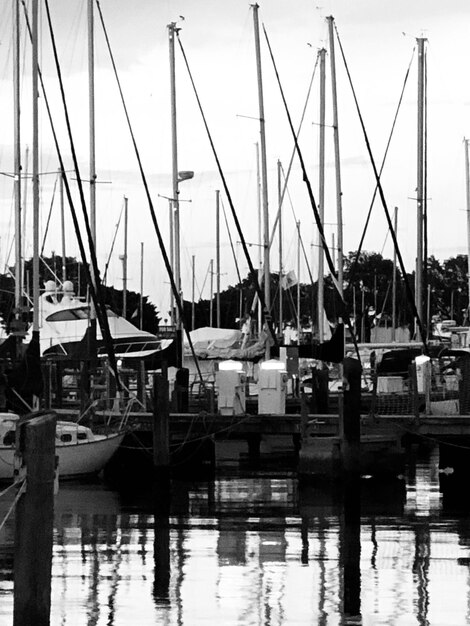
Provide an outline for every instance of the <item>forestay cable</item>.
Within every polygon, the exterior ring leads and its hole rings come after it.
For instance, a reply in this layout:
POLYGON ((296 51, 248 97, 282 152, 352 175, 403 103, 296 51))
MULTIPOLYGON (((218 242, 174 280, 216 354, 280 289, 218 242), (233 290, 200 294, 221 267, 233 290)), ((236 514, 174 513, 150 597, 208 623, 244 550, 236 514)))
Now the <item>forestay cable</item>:
POLYGON ((389 212, 380 178, 372 152, 368 136, 360 109, 350 73, 346 60, 342 44, 335 23, 335 29, 338 42, 356 106, 367 149, 374 173, 378 190, 392 237, 400 266, 408 298, 412 309, 413 315, 416 320, 425 352, 427 353, 428 349, 423 327, 422 322, 419 316, 407 275, 402 256, 399 248, 397 239, 389 212))
MULTIPOLYGON (((137 160, 140 173, 147 199, 152 221, 157 237, 165 266, 170 281, 171 287, 179 313, 180 319, 184 321, 184 311, 179 292, 177 288, 161 232, 159 227, 150 193, 146 176, 143 167, 139 151, 131 123, 120 80, 112 51, 99 0, 95 0, 99 13, 100 19, 116 81, 119 92, 131 139, 137 160)), ((192 355, 196 366, 201 383, 204 387, 205 384, 189 331, 183 323, 192 355)))

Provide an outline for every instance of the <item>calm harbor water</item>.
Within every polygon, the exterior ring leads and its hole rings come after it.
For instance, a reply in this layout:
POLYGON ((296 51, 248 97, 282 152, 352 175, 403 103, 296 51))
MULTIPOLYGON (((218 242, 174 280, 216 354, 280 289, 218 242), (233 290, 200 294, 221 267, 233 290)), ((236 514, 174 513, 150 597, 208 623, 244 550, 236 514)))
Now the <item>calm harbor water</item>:
MULTIPOLYGON (((152 493, 136 487, 125 493, 113 490, 102 483, 83 485, 62 484, 56 498, 51 621, 54 626, 203 625, 281 625, 320 624, 462 625, 470 623, 470 508, 467 488, 451 500, 440 488, 440 480, 448 478, 439 472, 437 449, 427 449, 410 462, 406 479, 394 485, 377 485, 371 480, 361 480, 359 508, 356 493, 328 487, 300 486, 292 473, 235 473, 209 481, 174 482, 170 511, 155 505, 152 493)), ((13 520, 9 520, 0 533, 0 625, 12 625, 13 599, 13 520)), ((1 501, 2 520, 9 503, 1 501)))

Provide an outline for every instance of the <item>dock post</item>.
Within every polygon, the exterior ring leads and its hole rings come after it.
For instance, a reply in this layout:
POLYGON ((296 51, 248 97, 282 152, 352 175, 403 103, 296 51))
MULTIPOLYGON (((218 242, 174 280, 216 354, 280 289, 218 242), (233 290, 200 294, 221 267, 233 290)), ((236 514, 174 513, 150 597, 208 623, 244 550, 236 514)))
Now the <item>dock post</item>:
POLYGON ((339 416, 339 428, 341 444, 341 451, 342 467, 343 473, 350 475, 352 474, 359 475, 360 469, 360 422, 361 400, 361 377, 362 369, 358 360, 346 356, 343 363, 343 401, 339 416))
POLYGON ((51 413, 28 419, 18 426, 20 430, 17 440, 17 452, 22 458, 22 465, 26 470, 26 490, 19 498, 16 510, 14 572, 14 609, 13 626, 23 626, 28 623, 37 626, 49 626, 50 622, 52 551, 53 543, 55 451, 55 439, 56 417, 51 413))
POLYGON ((169 386, 168 379, 161 374, 155 374, 153 382, 154 391, 153 406, 153 461, 157 482, 169 482, 170 451, 169 453, 169 386))
POLYGON ((343 479, 342 487, 343 511, 340 529, 340 556, 343 572, 343 611, 345 616, 357 618, 360 614, 360 591, 361 587, 360 570, 360 554, 361 550, 360 539, 360 452, 361 426, 360 422, 361 412, 361 381, 362 367, 357 359, 346 357, 343 362, 343 404, 340 416, 341 455, 343 479))
POLYGON ((175 412, 180 413, 188 413, 189 393, 189 368, 181 368, 177 370, 175 378, 175 386, 174 393, 175 391, 176 408, 175 412))

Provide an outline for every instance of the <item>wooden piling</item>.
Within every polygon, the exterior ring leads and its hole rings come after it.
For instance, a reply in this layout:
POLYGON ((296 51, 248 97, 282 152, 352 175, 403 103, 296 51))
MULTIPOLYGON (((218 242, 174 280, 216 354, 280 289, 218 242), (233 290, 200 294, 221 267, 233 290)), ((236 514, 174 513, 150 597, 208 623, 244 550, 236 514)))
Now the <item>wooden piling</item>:
POLYGON ((181 368, 177 370, 175 378, 175 386, 174 390, 175 394, 176 410, 177 413, 188 413, 189 395, 189 368, 181 368))
POLYGON ((55 440, 56 418, 53 412, 26 420, 17 427, 20 431, 17 441, 17 453, 21 455, 23 468, 26 472, 26 491, 19 499, 16 510, 14 573, 14 611, 13 626, 24 626, 29 623, 38 626, 49 626, 50 620, 52 551, 53 541, 55 451, 55 440))
POLYGON ((161 374, 155 374, 153 382, 154 391, 153 412, 153 461, 156 472, 168 474, 170 461, 169 442, 169 386, 168 379, 161 374))
POLYGON ((343 401, 339 417, 339 429, 341 441, 341 454, 343 471, 348 474, 359 474, 360 470, 360 448, 361 428, 360 424, 361 412, 361 377, 362 369, 358 360, 352 358, 346 357, 343 363, 343 401))

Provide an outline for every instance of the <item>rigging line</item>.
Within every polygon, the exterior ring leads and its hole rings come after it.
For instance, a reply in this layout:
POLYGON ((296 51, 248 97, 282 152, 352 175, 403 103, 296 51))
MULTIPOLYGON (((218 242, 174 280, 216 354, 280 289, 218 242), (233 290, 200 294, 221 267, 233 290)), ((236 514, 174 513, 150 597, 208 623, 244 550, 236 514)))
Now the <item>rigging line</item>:
POLYGON ((239 267, 234 248, 233 244, 233 240, 231 234, 225 209, 222 198, 221 200, 221 204, 224 217, 224 219, 227 231, 229 238, 232 254, 232 256, 233 256, 239 284, 241 284, 241 277, 239 267))
MULTIPOLYGON (((319 232, 322 245, 331 275, 335 277, 336 272, 326 240, 323 227, 308 176, 296 133, 294 129, 291 116, 287 104, 277 68, 266 30, 263 24, 263 29, 274 68, 278 84, 288 120, 289 126, 295 142, 295 147, 300 163, 304 181, 307 187, 309 197, 319 232)), ((338 288, 339 295, 345 307, 345 302, 338 288)), ((337 288, 338 286, 335 280, 337 288)))
POLYGON ((379 193, 393 241, 403 276, 406 292, 412 309, 413 315, 416 320, 419 330, 424 349, 426 354, 428 353, 428 347, 421 319, 420 319, 413 296, 396 236, 391 219, 380 178, 372 152, 369 140, 354 88, 342 45, 337 28, 335 23, 335 29, 338 42, 356 106, 367 149, 374 173, 379 193))
MULTIPOLYGON (((409 65, 406 72, 404 81, 390 132, 379 173, 379 177, 381 177, 388 154, 398 117, 399 112, 401 108, 402 103, 406 86, 410 72, 416 49, 416 45, 413 49, 409 65)), ((356 273, 360 255, 373 208, 377 194, 378 188, 378 184, 376 183, 370 205, 362 235, 360 241, 358 249, 355 256, 353 264, 350 271, 347 288, 350 289, 356 273)))
MULTIPOLYGON (((313 277, 310 266, 303 239, 302 235, 300 235, 300 241, 304 259, 306 265, 310 280, 313 286, 313 277)), ((293 205, 292 199, 289 191, 287 187, 287 180, 286 183, 286 187, 289 200, 294 218, 297 224, 297 217, 293 205)), ((284 172, 281 163, 281 170, 284 176, 284 172)), ((300 280, 300 277, 297 278, 300 280)))
POLYGON ((348 328, 352 336, 358 360, 361 361, 357 340, 354 333, 344 297, 337 281, 335 269, 328 246, 326 241, 323 227, 306 169, 302 154, 294 128, 292 120, 282 86, 272 50, 265 26, 263 25, 263 29, 274 69, 291 132, 294 138, 296 150, 302 170, 303 180, 306 185, 310 201, 315 218, 325 256, 331 275, 334 284, 338 294, 340 303, 340 315, 348 328))
MULTIPOLYGON (((120 391, 121 385, 108 321, 107 312, 102 297, 98 266, 84 195, 83 187, 79 169, 77 157, 73 140, 61 71, 49 7, 49 1, 45 0, 47 18, 60 90, 72 158, 77 181, 84 222, 88 239, 90 256, 94 275, 92 280, 88 266, 86 268, 87 278, 89 278, 89 287, 107 351, 110 364, 116 379, 117 385, 120 391)), ((66 173, 61 158, 61 173, 63 180, 67 183, 66 173)), ((77 230, 78 222, 75 214, 74 225, 77 230)), ((52 126, 52 118, 48 109, 49 118, 52 126)), ((81 247, 84 253, 83 241, 81 247)), ((69 197, 70 190, 66 193, 69 197)))
POLYGON ((103 283, 105 283, 106 282, 107 274, 108 269, 113 251, 118 232, 118 231, 123 213, 125 203, 123 203, 117 224, 116 225, 115 231, 110 250, 107 261, 105 265, 105 268, 103 276, 103 283))
MULTIPOLYGON (((90 293, 94 301, 103 336, 108 349, 108 356, 116 381, 117 388, 121 390, 121 385, 109 329, 107 314, 103 305, 104 315, 100 308, 101 298, 99 303, 94 284, 92 284, 90 272, 77 218, 65 169, 56 131, 54 125, 41 71, 38 66, 38 73, 45 104, 53 138, 60 165, 61 172, 71 213, 82 258, 82 263, 89 285, 90 293)), ((57 51, 53 34, 48 1, 46 0, 46 9, 56 63, 59 73, 59 79, 63 99, 65 102, 65 96, 58 63, 57 51)), ((32 40, 32 34, 25 2, 26 1, 22 0, 28 32, 32 40)), ((76 155, 70 133, 69 136, 71 141, 72 153, 76 164, 76 155)), ((66 108, 65 113, 68 127, 70 131, 70 125, 66 108)), ((78 169, 76 166, 77 177, 79 181, 78 169)), ((97 272, 95 275, 99 281, 99 275, 97 272)), ((80 197, 83 199, 83 189, 80 197)), ((94 250, 91 250, 93 259, 93 255, 94 250)))
POLYGON ((59 176, 57 174, 54 184, 51 202, 48 215, 46 226, 43 238, 43 241, 40 253, 40 256, 43 256, 45 244, 48 232, 51 216, 54 202, 57 184, 57 183, 59 176))
MULTIPOLYGON (((296 148, 294 144, 287 171, 287 174, 284 174, 284 185, 282 190, 277 213, 273 224, 270 245, 271 246, 274 238, 274 234, 280 217, 280 214, 284 199, 285 194, 287 190, 288 181, 290 176, 294 158, 296 153, 296 148)), ((309 101, 314 79, 318 64, 318 55, 317 57, 309 85, 305 102, 300 121, 298 127, 296 137, 298 138, 303 125, 304 118, 307 110, 307 106, 309 101)))
POLYGON ((250 257, 247 245, 235 209, 225 176, 217 153, 215 147, 195 84, 182 43, 178 32, 177 34, 178 42, 180 47, 201 115, 211 147, 230 207, 236 226, 250 271, 252 280, 262 308, 262 316, 265 321, 274 344, 276 347, 278 344, 277 337, 273 330, 272 319, 270 312, 267 308, 263 293, 260 286, 257 272, 254 267, 250 257))
POLYGON ((185 330, 192 355, 197 369, 201 383, 205 388, 205 384, 189 331, 184 322, 184 311, 179 292, 177 288, 163 239, 156 216, 146 176, 143 167, 139 151, 131 123, 120 80, 118 75, 114 57, 112 51, 99 0, 96 0, 96 2, 105 39, 122 104, 128 127, 131 139, 134 149, 141 177, 144 187, 152 220, 159 244, 165 267, 167 271, 175 301, 177 307, 185 330))

